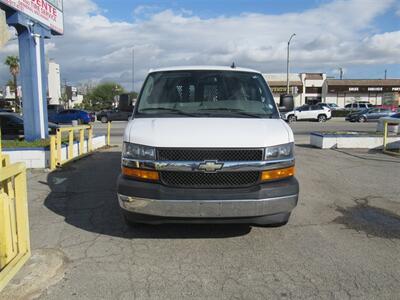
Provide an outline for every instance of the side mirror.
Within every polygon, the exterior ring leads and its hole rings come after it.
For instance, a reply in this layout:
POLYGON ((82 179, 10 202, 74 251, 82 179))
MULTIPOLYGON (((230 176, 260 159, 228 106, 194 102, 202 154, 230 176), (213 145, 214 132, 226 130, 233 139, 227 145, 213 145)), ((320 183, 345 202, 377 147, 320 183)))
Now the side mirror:
POLYGON ((294 102, 293 95, 292 95, 282 94, 284 95, 280 95, 280 108, 282 108, 281 111, 292 111, 294 108, 294 102))

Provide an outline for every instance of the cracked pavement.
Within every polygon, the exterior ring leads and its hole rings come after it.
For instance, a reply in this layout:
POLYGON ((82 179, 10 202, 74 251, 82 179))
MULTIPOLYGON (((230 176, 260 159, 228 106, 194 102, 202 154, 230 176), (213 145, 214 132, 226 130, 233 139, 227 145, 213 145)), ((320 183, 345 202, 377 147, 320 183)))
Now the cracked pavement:
POLYGON ((120 148, 113 148, 96 153, 53 173, 35 171, 29 172, 29 187, 31 242, 33 249, 48 248, 62 250, 68 259, 64 278, 41 295, 40 299, 348 299, 400 299, 400 160, 383 154, 351 150, 341 151, 313 149, 300 144, 296 148, 298 177, 301 188, 300 200, 288 225, 278 228, 262 228, 243 225, 178 225, 144 226, 132 229, 125 225, 116 199, 116 179, 119 172, 120 148))

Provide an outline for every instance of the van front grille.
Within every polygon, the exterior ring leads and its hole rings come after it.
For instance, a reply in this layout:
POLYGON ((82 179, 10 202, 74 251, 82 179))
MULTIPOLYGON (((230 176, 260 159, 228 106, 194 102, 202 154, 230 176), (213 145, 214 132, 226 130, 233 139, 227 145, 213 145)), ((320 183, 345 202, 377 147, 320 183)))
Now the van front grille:
POLYGON ((161 161, 204 161, 208 160, 221 161, 262 161, 264 152, 263 149, 206 149, 197 149, 171 148, 158 148, 157 151, 157 159, 161 161))
POLYGON ((252 186, 258 183, 260 175, 259 171, 233 172, 207 173, 195 172, 186 172, 164 171, 161 174, 161 181, 165 186, 184 188, 236 188, 252 186))

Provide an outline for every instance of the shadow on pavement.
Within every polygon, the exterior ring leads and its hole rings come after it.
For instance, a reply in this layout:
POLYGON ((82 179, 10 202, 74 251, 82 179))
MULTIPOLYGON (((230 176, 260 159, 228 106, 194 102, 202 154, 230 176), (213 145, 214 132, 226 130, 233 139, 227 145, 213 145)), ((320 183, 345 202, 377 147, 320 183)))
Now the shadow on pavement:
POLYGON ((45 206, 55 213, 64 217, 66 222, 78 228, 88 231, 112 236, 130 238, 221 238, 245 235, 251 231, 251 226, 241 224, 235 225, 204 225, 172 224, 156 226, 140 226, 136 228, 130 228, 125 224, 119 206, 116 193, 116 183, 120 170, 120 152, 103 151, 97 152, 90 156, 74 163, 69 164, 61 170, 50 173, 47 178, 47 182, 41 182, 51 187, 51 192, 45 200, 45 206))
POLYGON ((306 148, 317 149, 319 149, 310 144, 295 144, 296 147, 306 148))

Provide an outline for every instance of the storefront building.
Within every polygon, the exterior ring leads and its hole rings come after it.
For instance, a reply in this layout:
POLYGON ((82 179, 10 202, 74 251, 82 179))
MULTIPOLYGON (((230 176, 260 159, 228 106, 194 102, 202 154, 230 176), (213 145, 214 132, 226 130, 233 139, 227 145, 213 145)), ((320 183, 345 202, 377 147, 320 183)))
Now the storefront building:
MULTIPOLYGON (((369 102, 373 105, 383 105, 386 99, 400 99, 400 79, 333 79, 327 78, 326 74, 322 73, 303 73, 297 74, 291 73, 289 77, 289 91, 293 94, 296 107, 305 104, 313 104, 321 102, 334 103, 341 107, 354 102, 359 101, 369 102)), ((279 103, 280 95, 285 94, 287 89, 286 82, 286 74, 264 74, 264 77, 267 81, 273 93, 276 103, 279 103)))
MULTIPOLYGON (((290 93, 294 95, 295 106, 300 106, 304 104, 314 104, 322 101, 323 96, 322 93, 322 88, 324 83, 326 79, 326 74, 320 73, 303 73, 297 74, 292 72, 289 76, 289 87, 290 93)), ((279 103, 280 95, 286 93, 287 87, 286 74, 264 74, 264 77, 267 81, 271 89, 276 102, 279 103)))
POLYGON ((385 99, 399 96, 400 88, 400 79, 377 79, 373 80, 367 79, 347 79, 343 80, 337 79, 327 79, 323 87, 324 102, 331 103, 336 103, 338 106, 343 107, 348 104, 358 101, 368 102, 374 105, 383 105, 385 99))

